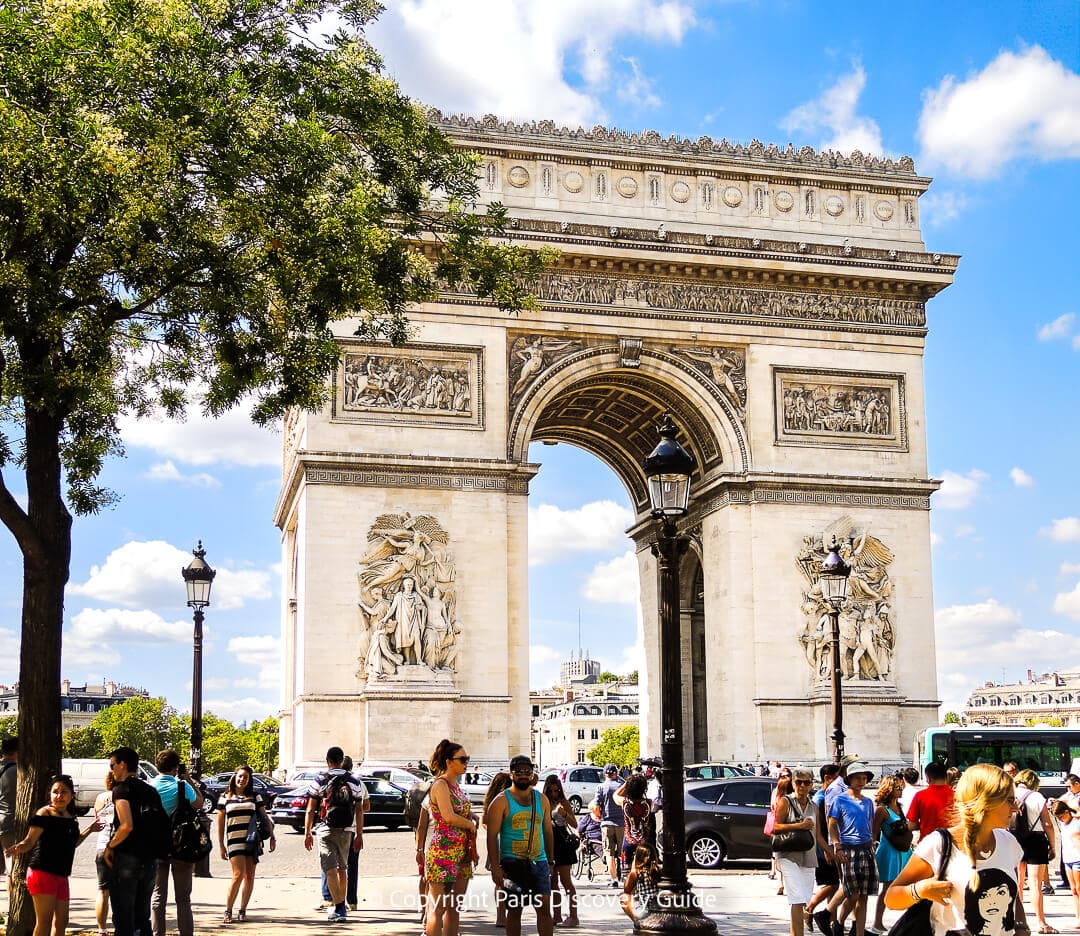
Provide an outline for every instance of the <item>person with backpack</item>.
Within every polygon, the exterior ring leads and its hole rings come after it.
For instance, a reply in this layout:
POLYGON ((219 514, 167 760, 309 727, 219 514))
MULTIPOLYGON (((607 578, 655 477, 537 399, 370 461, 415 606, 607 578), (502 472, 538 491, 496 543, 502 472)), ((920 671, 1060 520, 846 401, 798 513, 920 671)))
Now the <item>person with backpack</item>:
POLYGON ((619 869, 624 835, 625 815, 621 806, 615 800, 615 794, 622 786, 617 767, 614 763, 607 763, 604 768, 604 781, 597 786, 595 797, 588 808, 601 825, 610 878, 609 887, 621 887, 619 869))
POLYGON ((253 889, 256 866, 263 849, 264 838, 269 840, 271 853, 277 847, 273 824, 268 815, 263 797, 254 789, 252 767, 243 764, 235 771, 218 803, 217 835, 222 858, 229 861, 232 873, 223 920, 226 925, 233 922, 232 909, 239 891, 240 907, 237 914, 237 922, 247 922, 246 912, 253 889))
POLYGON ((109 767, 114 779, 113 794, 113 833, 104 850, 103 858, 112 871, 110 898, 115 936, 132 936, 151 933, 151 902, 155 879, 157 860, 167 855, 171 838, 171 825, 157 791, 138 777, 139 755, 131 747, 119 747, 109 754, 109 767))
MULTIPOLYGON (((153 936, 166 936, 166 915, 170 873, 172 877, 177 916, 177 926, 180 936, 194 936, 194 925, 191 904, 191 896, 194 862, 171 856, 157 861, 154 889, 151 903, 153 936)), ((181 772, 180 756, 174 749, 160 751, 155 761, 159 774, 150 782, 161 799, 164 810, 172 818, 177 816, 181 798, 193 809, 201 809, 204 796, 186 780, 186 768, 181 772)), ((187 807, 179 813, 185 817, 187 807)))
POLYGON ((887 932, 884 922, 885 892, 905 866, 912 853, 911 847, 913 835, 902 813, 900 802, 906 780, 902 776, 881 779, 875 799, 876 805, 873 821, 873 830, 877 841, 876 858, 880 887, 872 929, 880 933, 887 932))
POLYGON ((1058 932, 1045 918, 1043 884, 1048 882, 1048 865, 1055 855, 1056 838, 1053 824, 1049 819, 1046 796, 1039 792, 1040 780, 1034 770, 1024 769, 1015 776, 1016 812, 1012 831, 1022 850, 1022 858, 1019 866, 1018 885, 1022 903, 1026 874, 1030 870, 1034 895, 1034 907, 1041 934, 1054 934, 1058 932))
POLYGON ((365 786, 354 778, 343 766, 345 756, 342 748, 333 745, 326 753, 327 771, 320 773, 308 790, 308 803, 305 819, 305 848, 310 851, 318 838, 320 867, 326 874, 326 880, 333 904, 327 909, 327 922, 339 922, 347 920, 347 900, 349 849, 360 851, 363 847, 364 805, 368 795, 365 786))

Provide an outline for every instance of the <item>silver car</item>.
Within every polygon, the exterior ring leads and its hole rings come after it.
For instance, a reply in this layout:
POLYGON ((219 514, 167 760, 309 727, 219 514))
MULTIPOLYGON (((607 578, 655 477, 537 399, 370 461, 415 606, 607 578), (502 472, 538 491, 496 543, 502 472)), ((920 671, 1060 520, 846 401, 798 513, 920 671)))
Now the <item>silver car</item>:
POLYGON ((575 812, 581 812, 595 797, 597 788, 604 779, 601 767, 590 765, 568 765, 542 770, 540 774, 540 786, 548 775, 554 774, 558 776, 562 784, 565 796, 575 812))

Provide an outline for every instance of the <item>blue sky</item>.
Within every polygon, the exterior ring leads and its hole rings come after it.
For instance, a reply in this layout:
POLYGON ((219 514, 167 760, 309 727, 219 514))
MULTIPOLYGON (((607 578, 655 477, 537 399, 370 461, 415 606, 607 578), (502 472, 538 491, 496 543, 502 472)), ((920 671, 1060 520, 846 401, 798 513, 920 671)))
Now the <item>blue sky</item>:
MULTIPOLYGON (((444 110, 675 133, 915 156, 917 171, 936 178, 920 209, 927 248, 963 255, 955 284, 930 303, 926 359, 930 474, 946 483, 934 500, 934 580, 941 698, 953 709, 983 680, 1080 667, 1080 506, 1077 489, 1080 321, 1077 206, 1080 202, 1080 19, 1074 2, 971 2, 844 5, 806 2, 714 3, 685 0, 412 0, 394 3, 371 34, 406 93, 444 110)), ((127 458, 110 463, 103 479, 123 495, 116 508, 76 522, 63 671, 75 683, 105 677, 146 687, 185 709, 190 699, 190 619, 178 570, 198 537, 206 540, 209 561, 222 570, 207 618, 206 707, 234 719, 263 716, 278 707, 279 538, 269 519, 277 491, 279 438, 250 427, 240 411, 216 423, 137 424, 126 427, 127 458)), ((629 502, 613 474, 592 457, 562 445, 533 447, 531 458, 544 464, 531 493, 531 634, 534 685, 551 684, 561 657, 576 645, 579 609, 585 647, 612 669, 636 666, 636 579, 624 530, 629 502), (570 531, 580 550, 556 557, 550 545, 570 531)), ((7 534, 0 541, 0 683, 17 676, 20 562, 7 534)))

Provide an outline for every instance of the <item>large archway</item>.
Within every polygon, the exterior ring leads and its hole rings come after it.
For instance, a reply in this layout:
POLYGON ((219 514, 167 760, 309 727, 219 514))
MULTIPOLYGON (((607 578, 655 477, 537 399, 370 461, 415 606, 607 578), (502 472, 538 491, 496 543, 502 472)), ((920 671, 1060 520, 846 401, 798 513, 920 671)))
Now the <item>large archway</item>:
POLYGON ((845 160, 829 155, 595 131, 562 132, 551 126, 446 120, 443 129, 482 159, 482 199, 507 206, 515 241, 558 247, 559 257, 534 285, 539 307, 510 319, 459 285, 414 312, 415 338, 402 348, 354 343, 342 322, 344 355, 326 412, 292 415, 285 425, 283 485, 274 520, 282 528, 284 561, 282 763, 316 764, 330 742, 361 756, 417 759, 442 736, 461 737, 476 757, 497 761, 528 746, 528 509, 531 442, 564 441, 593 453, 610 466, 627 490, 638 519, 629 530, 639 564, 645 659, 641 690, 644 743, 652 746, 659 724, 652 691, 658 672, 656 575, 640 460, 654 445, 657 418, 670 411, 699 462, 685 531, 694 543, 682 573, 688 758, 816 758, 828 751, 828 690, 813 565, 827 536, 849 542, 860 588, 844 610, 845 631, 857 642, 845 692, 850 745, 866 757, 897 758, 917 729, 936 720, 928 507, 936 483, 927 478, 922 389, 926 301, 951 281, 957 258, 924 251, 918 224, 918 198, 929 184, 908 161, 845 160))

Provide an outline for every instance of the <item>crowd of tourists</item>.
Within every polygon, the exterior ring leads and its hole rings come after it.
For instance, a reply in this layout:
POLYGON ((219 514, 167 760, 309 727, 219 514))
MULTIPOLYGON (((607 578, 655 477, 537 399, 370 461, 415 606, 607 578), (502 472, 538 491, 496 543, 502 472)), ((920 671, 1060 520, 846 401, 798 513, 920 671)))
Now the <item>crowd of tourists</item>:
MULTIPOLYGON (((816 770, 774 764, 777 782, 766 824, 775 857, 773 873, 790 907, 790 936, 817 929, 822 936, 871 936, 885 931, 884 910, 905 911, 893 928, 896 935, 932 930, 935 936, 1028 936, 1031 931, 1024 895, 1029 884, 1033 921, 1041 935, 1058 932, 1046 920, 1043 895, 1050 891, 1049 868, 1055 862, 1074 899, 1077 927, 1080 923, 1080 777, 1069 774, 1066 794, 1052 801, 1039 792, 1039 775, 1011 764, 972 766, 960 773, 931 762, 922 777, 912 768, 881 778, 871 796, 874 773, 854 755, 816 770)), ((662 805, 658 778, 639 771, 624 776, 608 763, 594 798, 579 819, 555 774, 542 779, 528 756, 517 755, 491 781, 480 809, 474 808, 462 785, 471 757, 463 745, 444 738, 430 757, 431 780, 408 791, 406 816, 415 823, 420 922, 427 936, 457 936, 466 891, 484 849, 496 896, 496 922, 510 936, 520 936, 523 910, 534 911, 538 936, 581 925, 572 870, 582 851, 602 864, 628 918, 638 921, 658 891, 657 826, 662 805)), ((5 739, 0 760, 0 845, 6 859, 29 854, 26 886, 34 904, 36 936, 65 936, 70 898, 69 879, 77 847, 94 837, 99 894, 95 909, 99 936, 106 936, 110 919, 116 936, 165 936, 170 881, 180 936, 194 936, 191 896, 194 871, 215 843, 231 871, 222 922, 246 923, 260 855, 277 847, 274 826, 247 764, 235 769, 217 803, 212 827, 201 812, 205 796, 172 749, 159 752, 153 781, 139 780, 139 755, 125 746, 110 753, 106 789, 95 801, 92 821, 80 830, 73 808, 75 788, 67 775, 52 778, 48 803, 34 813, 22 838, 13 833, 17 739, 5 739)), ((370 796, 340 746, 326 752, 326 768, 305 788, 304 846, 318 853, 327 921, 341 922, 357 907, 358 860, 370 796)))
POLYGON ((1075 902, 1076 924, 1080 927, 1080 776, 1068 775, 1066 794, 1050 802, 1039 791, 1039 777, 1033 770, 1019 770, 1015 763, 974 765, 961 772, 930 762, 922 779, 914 767, 881 779, 872 796, 866 791, 875 774, 853 755, 813 772, 803 767, 777 769, 777 785, 765 828, 772 837, 776 876, 790 907, 790 936, 802 936, 816 927, 823 936, 861 936, 885 932, 885 909, 906 911, 889 931, 899 936, 933 931, 934 936, 1029 936, 1031 929, 1024 901, 1025 883, 1030 882, 1032 913, 1040 934, 1058 933, 1045 917, 1044 895, 1052 892, 1047 869, 1060 854, 1059 871, 1075 902), (872 922, 867 923, 871 898, 875 898, 872 922))

